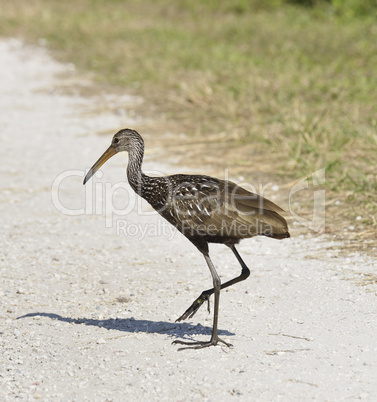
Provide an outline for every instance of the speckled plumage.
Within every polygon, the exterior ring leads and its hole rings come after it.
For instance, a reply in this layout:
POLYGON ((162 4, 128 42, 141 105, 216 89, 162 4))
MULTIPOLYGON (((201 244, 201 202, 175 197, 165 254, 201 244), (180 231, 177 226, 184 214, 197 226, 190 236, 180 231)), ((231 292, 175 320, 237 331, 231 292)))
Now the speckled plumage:
MULTIPOLYGON (((213 330, 210 342, 195 342, 191 344, 196 348, 215 345, 220 341, 227 344, 217 336, 217 325, 220 290, 247 278, 250 272, 235 248, 236 244, 242 239, 260 235, 281 239, 290 237, 285 219, 278 213, 283 210, 272 202, 256 194, 250 192, 232 182, 202 175, 185 175, 181 174, 161 177, 150 177, 144 174, 141 169, 144 153, 144 143, 142 137, 135 130, 123 129, 114 135, 111 146, 93 166, 84 179, 84 184, 104 162, 117 152, 125 151, 129 152, 129 161, 127 169, 127 174, 129 182, 134 191, 148 202, 156 211, 181 232, 202 252, 210 269, 214 283, 214 288, 203 292, 177 321, 192 317, 204 302, 208 301, 211 294, 215 293, 215 308, 213 330), (208 251, 208 243, 222 243, 230 247, 241 265, 242 271, 240 276, 222 284, 210 259, 208 251)), ((187 344, 187 342, 175 341, 176 343, 187 344)))

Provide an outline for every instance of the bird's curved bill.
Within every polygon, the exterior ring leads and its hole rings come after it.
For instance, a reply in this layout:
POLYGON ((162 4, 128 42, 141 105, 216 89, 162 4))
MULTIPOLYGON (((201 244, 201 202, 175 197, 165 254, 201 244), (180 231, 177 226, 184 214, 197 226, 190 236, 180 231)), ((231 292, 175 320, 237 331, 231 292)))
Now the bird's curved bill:
POLYGON ((85 186, 85 184, 97 171, 107 160, 117 153, 117 150, 111 145, 103 154, 88 172, 84 179, 83 183, 85 186))

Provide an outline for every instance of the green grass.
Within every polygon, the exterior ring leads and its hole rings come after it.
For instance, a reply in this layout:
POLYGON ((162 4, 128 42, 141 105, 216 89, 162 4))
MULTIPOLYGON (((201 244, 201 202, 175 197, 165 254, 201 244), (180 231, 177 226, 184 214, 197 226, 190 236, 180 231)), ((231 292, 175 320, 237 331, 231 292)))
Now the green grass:
POLYGON ((267 165, 267 174, 300 177, 326 166, 328 197, 345 199, 348 203, 341 211, 343 225, 348 225, 355 215, 362 215, 364 224, 376 225, 377 85, 377 4, 375 0, 290 1, 276 0, 262 1, 136 0, 32 0, 0 0, 0 34, 20 36, 32 42, 43 37, 60 59, 74 62, 80 70, 94 72, 98 81, 139 93, 189 134, 207 136, 218 133, 225 148, 234 147, 234 154, 229 162, 237 165, 240 158, 237 153, 241 148, 245 156, 254 150, 267 165))

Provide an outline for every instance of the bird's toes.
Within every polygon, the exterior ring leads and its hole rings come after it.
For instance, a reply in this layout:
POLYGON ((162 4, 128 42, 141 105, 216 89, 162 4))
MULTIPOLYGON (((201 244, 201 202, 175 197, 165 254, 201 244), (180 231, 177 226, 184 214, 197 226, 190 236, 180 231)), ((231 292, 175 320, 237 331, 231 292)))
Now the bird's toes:
POLYGON ((196 313, 198 310, 204 303, 206 300, 208 303, 208 312, 210 312, 210 306, 209 295, 203 294, 201 294, 192 304, 175 322, 179 322, 188 318, 192 318, 196 313))
POLYGON ((172 342, 172 344, 176 344, 185 345, 185 347, 182 347, 177 350, 180 351, 190 349, 200 349, 212 346, 216 346, 218 343, 222 343, 229 347, 229 348, 233 346, 233 345, 227 342, 226 342, 217 336, 216 337, 212 337, 209 341, 186 341, 176 340, 172 342))

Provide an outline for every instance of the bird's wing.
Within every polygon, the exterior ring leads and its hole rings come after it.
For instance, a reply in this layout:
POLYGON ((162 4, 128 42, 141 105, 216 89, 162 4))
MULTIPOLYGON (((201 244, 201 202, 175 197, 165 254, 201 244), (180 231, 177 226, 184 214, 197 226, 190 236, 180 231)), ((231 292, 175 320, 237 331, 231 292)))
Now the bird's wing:
POLYGON ((270 226, 276 233, 280 233, 282 234, 288 231, 287 222, 279 213, 284 211, 283 209, 271 201, 257 194, 250 192, 239 186, 230 182, 228 190, 224 192, 228 206, 238 211, 241 220, 245 220, 253 224, 257 218, 259 224, 270 226))
POLYGON ((183 179, 174 187, 169 198, 169 211, 180 228, 188 235, 190 230, 193 235, 203 235, 240 238, 251 237, 259 234, 274 235, 284 234, 288 231, 285 219, 277 213, 283 210, 272 202, 256 194, 251 193, 233 183, 204 176, 196 176, 194 181, 188 177, 183 179))

